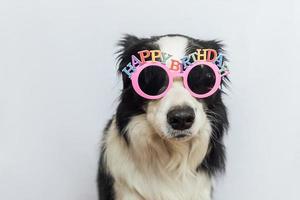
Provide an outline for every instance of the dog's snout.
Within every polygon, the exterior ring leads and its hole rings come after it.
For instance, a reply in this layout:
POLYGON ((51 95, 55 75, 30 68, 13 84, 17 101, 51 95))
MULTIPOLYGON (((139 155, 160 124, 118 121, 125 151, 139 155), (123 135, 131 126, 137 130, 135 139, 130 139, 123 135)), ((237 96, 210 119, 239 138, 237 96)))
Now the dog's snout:
POLYGON ((170 110, 167 114, 167 120, 171 127, 176 130, 182 130, 189 129, 192 125, 194 121, 195 117, 195 115, 194 111, 191 107, 187 106, 183 106, 185 107, 178 107, 170 110))

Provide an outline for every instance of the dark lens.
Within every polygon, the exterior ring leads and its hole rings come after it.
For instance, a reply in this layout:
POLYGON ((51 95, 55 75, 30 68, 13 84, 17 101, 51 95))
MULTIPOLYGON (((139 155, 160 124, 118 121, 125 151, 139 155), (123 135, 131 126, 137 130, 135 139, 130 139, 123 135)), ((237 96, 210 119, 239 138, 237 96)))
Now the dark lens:
POLYGON ((153 96, 158 95, 164 92, 166 89, 168 85, 169 79, 167 74, 165 70, 159 66, 151 65, 142 70, 138 78, 138 83, 142 91, 147 94, 153 96))
POLYGON ((195 66, 189 73, 189 74, 187 78, 187 82, 189 87, 194 93, 201 94, 205 94, 209 92, 213 87, 215 83, 216 78, 213 69, 206 65, 197 65, 199 66, 195 66))

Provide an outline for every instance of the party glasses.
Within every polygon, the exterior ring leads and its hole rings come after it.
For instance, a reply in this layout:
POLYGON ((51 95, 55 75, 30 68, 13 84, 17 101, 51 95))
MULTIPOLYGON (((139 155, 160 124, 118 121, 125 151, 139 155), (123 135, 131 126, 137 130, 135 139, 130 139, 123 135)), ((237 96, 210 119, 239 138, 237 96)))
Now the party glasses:
POLYGON ((216 64, 212 62, 202 61, 197 61, 193 63, 189 66, 183 71, 175 71, 170 69, 164 64, 160 62, 152 62, 148 61, 136 67, 134 72, 131 76, 132 85, 136 93, 145 98, 153 100, 162 98, 166 95, 172 86, 174 78, 181 77, 183 80, 184 87, 188 90, 190 94, 196 98, 202 99, 210 96, 216 92, 220 88, 221 84, 222 77, 227 75, 229 73, 226 69, 225 71, 220 70, 216 64))

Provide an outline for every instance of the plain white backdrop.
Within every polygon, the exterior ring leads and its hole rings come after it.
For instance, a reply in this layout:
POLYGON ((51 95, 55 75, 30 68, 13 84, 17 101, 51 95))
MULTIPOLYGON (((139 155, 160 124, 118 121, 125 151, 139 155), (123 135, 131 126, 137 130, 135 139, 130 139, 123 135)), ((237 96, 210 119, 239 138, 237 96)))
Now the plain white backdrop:
POLYGON ((216 200, 300 200, 300 174, 300 69, 299 49, 300 41, 300 3, 296 0, 253 0, 249 1, 233 0, 222 1, 162 0, 145 1, 97 0, 35 0, 19 1, 12 0, 0 2, 0 200, 97 200, 96 178, 101 132, 106 122, 115 110, 121 85, 120 79, 116 75, 115 51, 117 42, 124 33, 131 33, 141 37, 171 33, 179 33, 202 39, 220 39, 224 41, 230 61, 232 82, 229 94, 225 99, 229 111, 231 126, 226 142, 228 153, 227 171, 225 175, 218 178, 214 196, 216 200))

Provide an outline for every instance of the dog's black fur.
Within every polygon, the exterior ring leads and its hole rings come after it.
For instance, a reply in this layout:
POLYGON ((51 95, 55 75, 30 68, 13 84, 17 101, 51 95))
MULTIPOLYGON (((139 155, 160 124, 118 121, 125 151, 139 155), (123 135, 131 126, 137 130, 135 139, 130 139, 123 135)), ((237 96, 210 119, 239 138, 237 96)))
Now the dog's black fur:
MULTIPOLYGON (((229 127, 226 108, 222 100, 222 91, 218 90, 215 94, 203 100, 207 106, 207 111, 206 113, 212 123, 213 133, 213 137, 211 138, 208 152, 203 162, 199 164, 197 171, 201 170, 212 176, 219 172, 223 172, 225 168, 225 148, 223 142, 223 136, 229 127)), ((127 143, 127 145, 130 145, 125 129, 131 118, 133 116, 145 113, 144 106, 149 100, 143 98, 136 94, 127 75, 122 74, 123 82, 123 89, 120 98, 120 102, 117 109, 116 116, 116 121, 119 132, 127 143)), ((141 39, 131 35, 126 35, 119 43, 120 49, 118 58, 119 62, 119 73, 131 60, 131 55, 137 55, 137 51, 148 49, 146 50, 158 49, 158 47, 153 43, 158 40, 161 36, 141 39)), ((98 181, 99 199, 104 200, 114 200, 114 196, 113 185, 114 181, 112 176, 104 169, 103 156, 104 145, 102 148, 97 181, 98 181)), ((185 36, 189 42, 186 51, 186 55, 195 51, 200 48, 214 49, 218 52, 223 52, 223 46, 219 41, 213 40, 206 41, 195 39, 185 36)), ((112 121, 109 121, 104 131, 105 134, 112 121)), ((226 85, 223 80, 222 86, 226 85)), ((170 36, 178 36, 176 35, 167 35, 170 36)))

